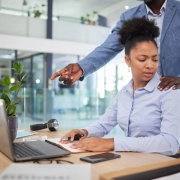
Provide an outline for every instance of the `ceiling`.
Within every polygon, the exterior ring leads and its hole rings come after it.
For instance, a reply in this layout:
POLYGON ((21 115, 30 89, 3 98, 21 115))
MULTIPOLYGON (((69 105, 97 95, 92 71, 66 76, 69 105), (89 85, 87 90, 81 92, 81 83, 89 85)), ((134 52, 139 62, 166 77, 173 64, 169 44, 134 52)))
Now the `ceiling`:
MULTIPOLYGON (((113 26, 115 23, 119 18, 120 14, 126 10, 124 6, 129 6, 129 8, 135 7, 141 3, 143 3, 139 0, 53 0, 53 16, 62 16, 76 18, 81 18, 79 17, 84 16, 87 14, 92 14, 93 11, 97 11, 100 15, 107 17, 109 26, 113 26)), ((39 10, 40 9, 46 10, 44 11, 47 12, 47 0, 0 0, 0 3, 1 9, 7 9, 5 10, 12 9, 19 12, 31 10, 33 9, 29 7, 34 7, 35 3, 39 6, 39 10), (46 7, 41 7, 42 3, 46 5, 46 7)))

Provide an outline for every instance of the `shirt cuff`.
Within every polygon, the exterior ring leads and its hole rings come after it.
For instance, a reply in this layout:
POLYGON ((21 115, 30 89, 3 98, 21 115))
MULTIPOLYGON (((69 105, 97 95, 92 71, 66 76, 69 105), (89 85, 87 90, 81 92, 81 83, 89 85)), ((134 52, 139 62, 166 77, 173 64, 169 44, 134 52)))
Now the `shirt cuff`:
POLYGON ((81 81, 85 80, 84 79, 84 69, 79 65, 81 64, 77 63, 81 68, 82 70, 82 74, 80 78, 78 79, 81 81))
POLYGON ((95 131, 93 127, 86 127, 81 129, 86 129, 88 132, 88 136, 86 137, 102 137, 105 135, 100 131, 99 133, 97 128, 97 132, 96 129, 95 131))

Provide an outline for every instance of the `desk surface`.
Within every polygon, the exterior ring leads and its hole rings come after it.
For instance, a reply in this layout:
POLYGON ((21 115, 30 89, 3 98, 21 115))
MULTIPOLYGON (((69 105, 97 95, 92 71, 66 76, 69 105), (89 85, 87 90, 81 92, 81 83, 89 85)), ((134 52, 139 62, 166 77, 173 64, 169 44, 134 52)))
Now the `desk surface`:
MULTIPOLYGON (((129 170, 127 169, 131 168, 139 167, 147 165, 152 165, 156 163, 166 163, 174 161, 176 161, 176 159, 161 155, 157 154, 146 154, 142 153, 122 152, 114 152, 121 155, 121 158, 116 159, 98 163, 96 164, 92 164, 92 180, 96 180, 100 179, 100 175, 106 173, 110 173, 114 171, 125 170, 129 170)), ((48 129, 37 131, 37 134, 34 136, 43 136, 47 135, 49 137, 47 138, 62 137, 67 131, 68 130, 61 128, 56 132, 50 132, 48 129)), ((71 154, 70 156, 62 158, 63 159, 71 161, 78 164, 86 164, 86 162, 80 161, 79 157, 82 157, 90 155, 97 154, 98 153, 88 152, 89 153, 85 153, 71 154)), ((0 152, 0 173, 9 166, 9 165, 13 163, 10 159, 0 152)), ((17 141, 22 141, 22 138, 18 139, 15 140, 17 141)), ((29 162, 23 162, 26 163, 32 163, 32 161, 27 161, 29 162)))

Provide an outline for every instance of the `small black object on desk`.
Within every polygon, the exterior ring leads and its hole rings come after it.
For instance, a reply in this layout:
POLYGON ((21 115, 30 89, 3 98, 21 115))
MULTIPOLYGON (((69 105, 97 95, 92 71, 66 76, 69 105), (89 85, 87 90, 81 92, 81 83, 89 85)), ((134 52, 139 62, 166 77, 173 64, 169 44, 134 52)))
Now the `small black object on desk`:
MULTIPOLYGON (((84 134, 77 134, 74 136, 74 140, 78 140, 82 137, 84 137, 84 134)), ((66 137, 68 138, 64 138, 61 140, 71 140, 71 137, 66 137)))

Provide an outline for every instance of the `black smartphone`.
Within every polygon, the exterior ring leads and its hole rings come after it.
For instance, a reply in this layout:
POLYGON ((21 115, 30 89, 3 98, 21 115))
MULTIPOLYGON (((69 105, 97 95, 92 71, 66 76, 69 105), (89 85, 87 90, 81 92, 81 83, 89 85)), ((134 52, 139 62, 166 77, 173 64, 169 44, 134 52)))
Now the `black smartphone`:
POLYGON ((95 163, 109 160, 117 158, 118 158, 122 157, 118 154, 110 153, 100 153, 102 154, 90 155, 92 156, 81 157, 80 160, 92 163, 95 163))

